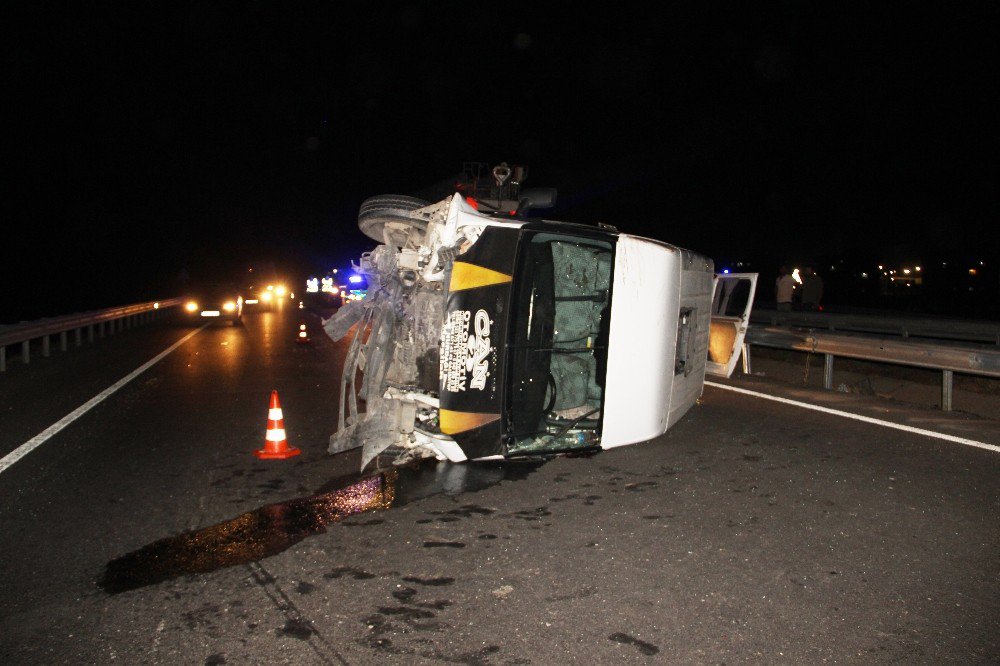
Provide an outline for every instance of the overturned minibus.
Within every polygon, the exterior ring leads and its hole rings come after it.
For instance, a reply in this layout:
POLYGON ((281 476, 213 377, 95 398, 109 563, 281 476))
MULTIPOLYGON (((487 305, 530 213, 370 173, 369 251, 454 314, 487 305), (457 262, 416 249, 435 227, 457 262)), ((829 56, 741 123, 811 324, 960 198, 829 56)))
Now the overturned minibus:
POLYGON ((603 449, 646 441, 665 432, 687 412, 702 393, 705 373, 729 377, 738 359, 756 286, 756 274, 715 275, 713 259, 663 242, 623 233, 607 225, 590 226, 525 217, 525 210, 553 203, 555 190, 528 191, 513 207, 486 212, 483 205, 457 194, 434 204, 397 194, 372 197, 360 206, 359 227, 380 245, 362 256, 357 268, 369 280, 366 299, 346 305, 324 323, 324 330, 336 341, 352 333, 341 381, 338 430, 329 439, 332 454, 361 446, 363 470, 375 461, 400 464, 424 457, 453 461, 519 457, 603 449))

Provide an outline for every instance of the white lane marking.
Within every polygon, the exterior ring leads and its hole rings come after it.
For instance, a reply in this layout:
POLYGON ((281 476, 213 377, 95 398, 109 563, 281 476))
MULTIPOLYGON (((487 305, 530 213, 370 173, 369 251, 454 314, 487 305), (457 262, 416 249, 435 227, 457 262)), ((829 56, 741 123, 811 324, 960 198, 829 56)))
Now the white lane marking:
POLYGON ((170 347, 128 375, 109 387, 45 430, 23 444, 0 460, 0 474, 26 455, 62 430, 88 411, 161 360, 203 329, 209 324, 205 324, 175 343, 170 347))
POLYGON ((888 421, 842 411, 758 392, 709 381, 704 381, 705 385, 758 397, 782 403, 822 412, 873 424, 975 447, 995 452, 1000 452, 1000 446, 995 445, 919 428, 895 423, 888 421))

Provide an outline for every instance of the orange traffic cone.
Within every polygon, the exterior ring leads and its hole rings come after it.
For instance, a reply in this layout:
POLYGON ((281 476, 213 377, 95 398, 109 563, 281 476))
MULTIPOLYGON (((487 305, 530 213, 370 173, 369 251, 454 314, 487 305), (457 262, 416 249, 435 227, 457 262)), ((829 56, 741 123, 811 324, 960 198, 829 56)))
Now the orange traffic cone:
POLYGON ((276 390, 272 390, 269 409, 266 436, 264 448, 253 452, 259 459, 285 459, 300 454, 301 450, 297 448, 289 447, 287 441, 284 428, 282 411, 276 390))
POLYGON ((304 323, 300 325, 298 334, 296 338, 297 343, 305 344, 311 342, 306 329, 306 325, 304 323))

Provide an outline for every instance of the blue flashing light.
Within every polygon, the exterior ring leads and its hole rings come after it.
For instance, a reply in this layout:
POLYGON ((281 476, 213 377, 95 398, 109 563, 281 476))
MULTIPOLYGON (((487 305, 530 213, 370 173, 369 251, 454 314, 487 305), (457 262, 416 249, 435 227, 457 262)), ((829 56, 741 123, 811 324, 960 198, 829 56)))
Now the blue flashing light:
POLYGON ((349 278, 349 282, 353 284, 356 284, 361 282, 362 280, 361 276, 357 275, 351 275, 349 278))
POLYGON ((725 269, 723 269, 723 274, 729 274, 730 272, 731 271, 727 268, 725 269))

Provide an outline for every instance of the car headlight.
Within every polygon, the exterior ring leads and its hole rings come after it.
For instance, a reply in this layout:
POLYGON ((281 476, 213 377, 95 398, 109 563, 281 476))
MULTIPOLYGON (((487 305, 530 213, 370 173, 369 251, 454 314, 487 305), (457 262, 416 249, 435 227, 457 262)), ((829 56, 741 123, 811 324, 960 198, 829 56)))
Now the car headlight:
POLYGON ((233 301, 224 302, 223 309, 228 312, 233 312, 236 308, 236 303, 232 302, 233 301))
POLYGON ((260 300, 264 301, 265 302, 270 302, 272 298, 272 293, 268 291, 267 291, 260 293, 260 300))
POLYGON ((286 290, 285 286, 281 285, 280 285, 276 287, 275 288, 275 293, 279 296, 283 296, 286 294, 286 290))
POLYGON ((185 304, 185 309, 189 312, 195 312, 198 308, 198 307, 197 303, 193 301, 190 301, 185 304))

